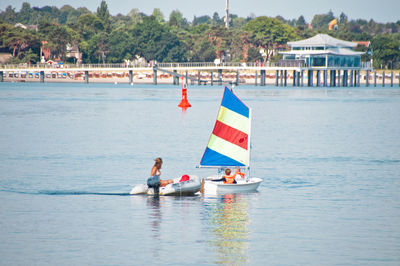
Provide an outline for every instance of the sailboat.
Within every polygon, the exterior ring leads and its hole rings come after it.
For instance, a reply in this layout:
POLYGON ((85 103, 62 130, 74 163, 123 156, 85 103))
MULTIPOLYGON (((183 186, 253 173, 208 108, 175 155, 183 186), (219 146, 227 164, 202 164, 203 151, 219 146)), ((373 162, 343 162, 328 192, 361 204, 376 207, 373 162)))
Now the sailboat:
POLYGON ((249 177, 250 173, 250 150, 251 128, 251 109, 244 104, 229 88, 225 87, 221 104, 214 127, 207 146, 201 160, 199 167, 211 167, 219 169, 219 175, 208 177, 202 181, 202 187, 201 191, 205 193, 228 193, 256 191, 262 180, 261 178, 249 177), (234 169, 245 169, 248 175, 243 178, 235 176, 236 183, 232 184, 228 184, 221 181, 215 181, 222 178, 221 172, 227 168, 234 169))

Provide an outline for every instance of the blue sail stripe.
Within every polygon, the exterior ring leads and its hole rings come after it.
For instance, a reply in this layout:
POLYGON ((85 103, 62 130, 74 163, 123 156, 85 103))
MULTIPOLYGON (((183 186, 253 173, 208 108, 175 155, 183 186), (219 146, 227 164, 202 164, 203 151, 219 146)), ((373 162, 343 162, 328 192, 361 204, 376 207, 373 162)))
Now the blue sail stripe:
POLYGON ((225 88, 224 94, 221 105, 227 108, 244 116, 248 118, 249 118, 249 108, 238 98, 233 93, 233 92, 226 87, 225 88))
POLYGON ((245 166, 245 165, 239 162, 217 152, 207 147, 203 155, 200 165, 209 166, 245 166))

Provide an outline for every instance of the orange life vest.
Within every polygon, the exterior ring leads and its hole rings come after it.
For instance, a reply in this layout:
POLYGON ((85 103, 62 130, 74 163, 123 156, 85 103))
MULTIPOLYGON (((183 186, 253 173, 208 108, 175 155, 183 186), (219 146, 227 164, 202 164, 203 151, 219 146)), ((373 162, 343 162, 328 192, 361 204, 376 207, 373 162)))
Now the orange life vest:
POLYGON ((243 179, 245 176, 245 174, 241 172, 237 172, 234 174, 240 175, 243 179))
POLYGON ((223 176, 225 179, 224 183, 227 184, 233 184, 235 180, 235 175, 232 175, 228 176, 223 176))

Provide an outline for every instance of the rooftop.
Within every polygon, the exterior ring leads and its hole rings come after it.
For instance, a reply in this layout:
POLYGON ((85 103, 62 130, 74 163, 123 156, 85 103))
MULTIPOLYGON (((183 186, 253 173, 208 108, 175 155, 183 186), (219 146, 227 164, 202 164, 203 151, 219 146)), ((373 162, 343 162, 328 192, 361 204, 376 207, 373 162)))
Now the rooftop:
POLYGON ((340 47, 356 47, 357 43, 353 42, 345 41, 338 39, 337 39, 326 34, 317 34, 317 35, 308 39, 297 41, 292 42, 288 42, 288 46, 293 47, 315 47, 319 46, 340 47))

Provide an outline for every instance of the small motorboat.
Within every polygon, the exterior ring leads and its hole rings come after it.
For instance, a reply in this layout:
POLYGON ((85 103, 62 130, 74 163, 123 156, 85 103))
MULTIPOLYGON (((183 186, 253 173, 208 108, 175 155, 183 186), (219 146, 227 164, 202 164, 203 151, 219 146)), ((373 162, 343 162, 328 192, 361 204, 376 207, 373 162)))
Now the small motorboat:
MULTIPOLYGON (((194 175, 189 175, 189 180, 182 181, 182 177, 173 179, 173 183, 169 184, 164 187, 159 187, 159 195, 173 195, 177 196, 186 195, 193 195, 200 191, 201 186, 201 182, 200 178, 194 175)), ((130 192, 131 195, 144 194, 150 195, 154 195, 154 189, 149 187, 145 184, 139 184, 134 186, 130 192)))

